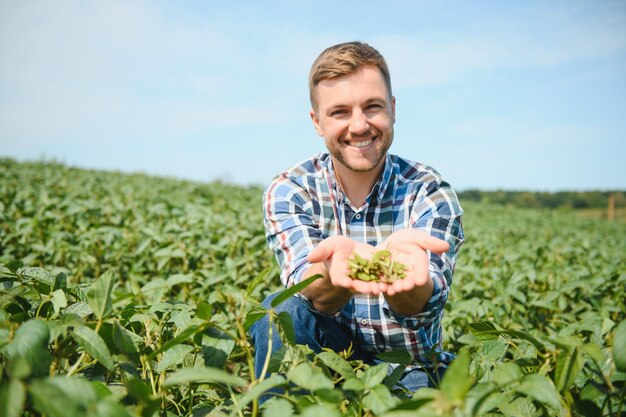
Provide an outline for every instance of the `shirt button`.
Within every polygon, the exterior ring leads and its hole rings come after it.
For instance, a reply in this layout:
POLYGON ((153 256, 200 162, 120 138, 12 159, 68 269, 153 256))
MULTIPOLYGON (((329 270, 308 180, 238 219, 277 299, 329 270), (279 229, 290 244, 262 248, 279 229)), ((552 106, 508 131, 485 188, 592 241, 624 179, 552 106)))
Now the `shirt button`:
POLYGON ((361 319, 361 325, 366 326, 370 323, 369 322, 367 319, 361 319))
POLYGON ((357 220, 361 218, 361 214, 357 213, 356 215, 355 213, 355 217, 357 220))

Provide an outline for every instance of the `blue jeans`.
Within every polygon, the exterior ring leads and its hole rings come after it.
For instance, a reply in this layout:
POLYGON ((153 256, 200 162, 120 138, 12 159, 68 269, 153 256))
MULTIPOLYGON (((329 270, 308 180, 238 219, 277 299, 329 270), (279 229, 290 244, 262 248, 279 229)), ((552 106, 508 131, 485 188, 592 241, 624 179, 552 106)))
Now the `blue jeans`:
MULTIPOLYGON (((361 350, 358 341, 353 338, 350 329, 338 322, 335 318, 320 313, 311 308, 307 302, 296 296, 292 296, 288 299, 273 309, 277 312, 287 312, 292 319, 296 337, 296 344, 308 345, 316 353, 320 353, 323 348, 329 348, 337 352, 345 350, 352 344, 354 352, 350 360, 361 360, 371 365, 382 363, 374 354, 361 350)), ((268 341, 269 321, 267 316, 254 323, 250 330, 252 340, 255 350, 255 366, 256 378, 260 376, 268 349, 268 341)), ((430 371, 415 369, 405 372, 399 382, 407 389, 413 392, 420 388, 435 385, 433 381, 438 382, 442 376, 445 369, 439 368, 438 371, 430 371)), ((273 327, 272 338, 272 354, 283 346, 277 330, 273 327)), ((271 295, 264 300, 262 304, 266 309, 270 308, 272 299, 276 297, 277 293, 271 295)), ((394 371, 390 365, 388 373, 394 371)))

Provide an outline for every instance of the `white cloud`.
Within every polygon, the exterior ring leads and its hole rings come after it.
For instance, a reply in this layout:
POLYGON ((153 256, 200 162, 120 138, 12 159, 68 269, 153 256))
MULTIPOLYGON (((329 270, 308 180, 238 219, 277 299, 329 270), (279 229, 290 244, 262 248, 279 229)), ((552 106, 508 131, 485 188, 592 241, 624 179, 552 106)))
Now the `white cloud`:
POLYGON ((430 86, 452 82, 476 72, 486 72, 502 69, 519 69, 555 66, 580 61, 590 61, 608 57, 623 56, 626 51, 626 8, 594 8, 588 4, 578 5, 567 3, 568 7, 561 6, 555 12, 546 6, 513 19, 505 20, 494 25, 493 15, 481 28, 479 23, 457 31, 420 33, 418 28, 414 34, 389 34, 378 36, 375 43, 387 59, 391 67, 394 84, 400 88, 430 86))

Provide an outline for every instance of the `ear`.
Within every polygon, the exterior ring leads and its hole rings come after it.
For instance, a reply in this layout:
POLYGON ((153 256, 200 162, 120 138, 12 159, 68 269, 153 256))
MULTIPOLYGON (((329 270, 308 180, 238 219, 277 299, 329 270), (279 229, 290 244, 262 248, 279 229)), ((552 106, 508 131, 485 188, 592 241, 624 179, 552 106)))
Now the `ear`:
POLYGON ((319 136, 323 136, 323 130, 320 125, 319 119, 314 109, 310 109, 310 116, 313 123, 314 127, 317 132, 319 136))
POLYGON ((391 99, 391 114, 392 124, 395 124, 396 119, 395 116, 396 112, 395 111, 396 104, 396 100, 395 96, 392 96, 391 99))

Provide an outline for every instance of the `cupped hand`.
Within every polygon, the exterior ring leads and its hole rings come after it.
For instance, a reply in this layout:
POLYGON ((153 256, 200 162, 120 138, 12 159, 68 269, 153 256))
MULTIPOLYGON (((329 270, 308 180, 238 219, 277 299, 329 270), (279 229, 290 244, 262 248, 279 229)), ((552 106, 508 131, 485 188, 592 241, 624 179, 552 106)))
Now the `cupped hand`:
POLYGON ((350 278, 349 273, 348 261, 355 253, 364 258, 370 259, 375 251, 374 247, 368 244, 358 242, 342 235, 330 237, 324 240, 313 250, 308 254, 308 260, 313 263, 323 262, 329 274, 331 282, 334 286, 346 288, 355 293, 359 293, 377 295, 386 290, 386 284, 374 282, 368 282, 350 278))
POLYGON ((429 262, 427 250, 439 254, 446 252, 449 248, 449 244, 443 240, 434 237, 420 230, 414 229, 403 229, 392 234, 384 241, 380 244, 376 246, 375 250, 379 250, 388 249, 392 254, 393 261, 403 263, 407 268, 405 272, 405 278, 396 281, 387 285, 384 291, 388 296, 393 296, 399 293, 410 291, 417 287, 425 286, 428 282, 429 276, 429 262))

